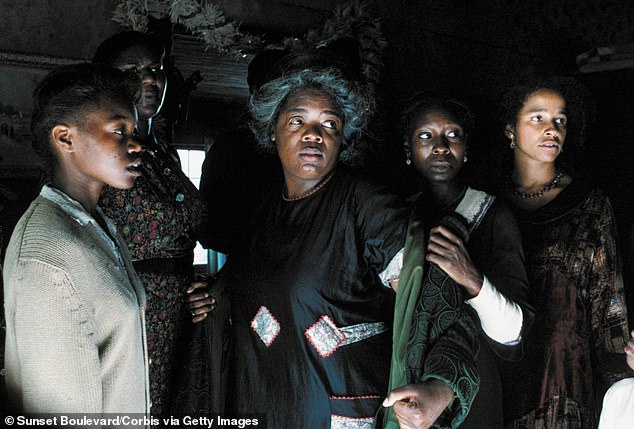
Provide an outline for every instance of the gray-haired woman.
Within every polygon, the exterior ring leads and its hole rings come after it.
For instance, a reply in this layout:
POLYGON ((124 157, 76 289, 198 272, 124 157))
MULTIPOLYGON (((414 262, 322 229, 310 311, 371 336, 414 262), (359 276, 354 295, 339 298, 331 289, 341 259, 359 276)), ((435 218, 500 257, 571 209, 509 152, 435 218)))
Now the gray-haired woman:
POLYGON ((306 70, 271 81, 251 98, 252 127, 260 145, 278 153, 285 179, 265 194, 248 227, 247 239, 233 261, 231 291, 235 354, 230 401, 237 413, 266 413, 268 428, 346 427, 351 422, 370 424, 386 392, 389 372, 391 335, 389 328, 393 310, 393 292, 385 285, 400 272, 399 256, 404 244, 408 213, 404 206, 384 188, 365 179, 346 164, 354 163, 360 154, 358 135, 366 120, 367 102, 361 93, 332 70, 313 71, 306 70))

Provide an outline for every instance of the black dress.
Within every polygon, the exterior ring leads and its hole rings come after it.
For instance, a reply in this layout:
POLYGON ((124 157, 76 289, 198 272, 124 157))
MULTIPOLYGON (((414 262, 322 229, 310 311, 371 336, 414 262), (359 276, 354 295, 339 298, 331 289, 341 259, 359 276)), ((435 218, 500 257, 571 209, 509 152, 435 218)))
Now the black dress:
POLYGON ((353 423, 359 427, 368 427, 387 390, 391 349, 391 324, 393 313, 393 291, 381 284, 378 276, 403 247, 409 211, 397 198, 344 166, 338 166, 333 175, 324 179, 317 191, 302 199, 291 201, 283 200, 281 186, 265 196, 254 216, 245 246, 231 263, 231 290, 234 349, 229 405, 237 413, 267 413, 267 428, 322 428, 353 423))
MULTIPOLYGON (((523 314, 522 334, 524 335, 533 318, 533 311, 527 300, 529 287, 526 272, 520 232, 516 221, 510 209, 497 199, 491 206, 476 229, 472 232, 466 247, 475 266, 485 275, 498 291, 521 307, 523 314)), ((480 339, 480 352, 476 361, 477 367, 480 377, 480 387, 466 419, 460 428, 497 429, 503 428, 502 391, 498 366, 500 360, 519 360, 522 355, 522 343, 512 346, 505 346, 489 338, 484 332, 476 312, 471 307, 467 306, 478 327, 480 339)), ((430 207, 421 197, 415 202, 415 212, 429 228, 436 226, 444 215, 454 211, 460 200, 450 207, 440 208, 430 207)))

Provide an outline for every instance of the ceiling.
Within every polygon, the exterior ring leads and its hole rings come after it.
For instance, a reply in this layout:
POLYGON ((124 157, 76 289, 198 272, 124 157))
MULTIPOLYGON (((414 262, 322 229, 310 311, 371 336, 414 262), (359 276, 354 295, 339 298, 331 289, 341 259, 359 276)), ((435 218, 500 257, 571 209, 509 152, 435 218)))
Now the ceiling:
MULTIPOLYGON (((239 22, 243 30, 262 37, 268 43, 277 41, 284 36, 295 35, 300 37, 311 29, 319 29, 328 18, 338 3, 345 3, 345 0, 215 0, 214 3, 223 9, 227 18, 239 22)), ((196 98, 241 99, 248 97, 248 87, 246 81, 248 63, 251 57, 222 56, 211 50, 206 50, 205 46, 195 38, 185 34, 174 34, 172 50, 175 65, 185 78, 198 71, 204 78, 190 95, 196 98)), ((158 12, 166 10, 169 0, 150 0, 148 10, 158 12)))

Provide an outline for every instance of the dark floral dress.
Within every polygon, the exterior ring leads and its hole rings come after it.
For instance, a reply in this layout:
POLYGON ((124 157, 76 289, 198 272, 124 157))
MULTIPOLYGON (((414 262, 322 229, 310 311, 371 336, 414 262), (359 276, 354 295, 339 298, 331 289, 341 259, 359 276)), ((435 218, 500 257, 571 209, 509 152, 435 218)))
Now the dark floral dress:
POLYGON ((176 151, 164 144, 155 142, 143 155, 142 175, 131 190, 119 190, 108 187, 103 190, 100 205, 107 216, 113 219, 130 250, 138 274, 144 285, 147 297, 146 322, 148 349, 150 360, 150 391, 152 402, 152 415, 159 415, 169 413, 175 387, 174 383, 179 361, 178 353, 184 349, 183 329, 190 326, 185 309, 185 291, 193 278, 193 250, 196 244, 196 237, 205 213, 204 204, 200 198, 198 191, 181 170, 176 151))

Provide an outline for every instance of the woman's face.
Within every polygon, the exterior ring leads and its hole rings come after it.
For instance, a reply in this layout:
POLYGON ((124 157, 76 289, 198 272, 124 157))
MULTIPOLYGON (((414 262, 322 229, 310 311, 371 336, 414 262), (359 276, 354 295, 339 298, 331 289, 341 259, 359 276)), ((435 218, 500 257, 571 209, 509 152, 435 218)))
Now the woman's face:
POLYGON ((141 162, 139 155, 141 146, 135 135, 137 117, 134 107, 110 100, 102 102, 97 108, 89 111, 84 116, 81 124, 70 126, 68 138, 72 145, 75 177, 85 184, 104 184, 121 189, 128 189, 132 187, 136 178, 140 176, 139 166, 141 162))
POLYGON ((112 66, 130 74, 135 79, 139 79, 140 85, 136 95, 136 107, 140 119, 146 120, 154 116, 159 112, 165 97, 166 89, 166 78, 163 67, 163 54, 143 45, 134 45, 123 51, 114 62, 112 66))
POLYGON ((406 143, 406 151, 408 146, 413 165, 420 174, 429 182, 443 183, 449 183, 454 180, 462 167, 467 147, 463 128, 451 114, 443 110, 432 109, 420 112, 413 121, 410 134, 406 143))
POLYGON ((320 91, 311 89, 304 89, 290 94, 281 109, 273 128, 272 139, 276 144, 279 157, 281 161, 286 181, 308 184, 319 181, 331 171, 337 163, 341 145, 341 135, 343 127, 343 122, 338 109, 331 98, 326 94, 320 91))
POLYGON ((567 119, 566 112, 566 103, 564 99, 558 92, 548 89, 542 89, 530 94, 518 114, 515 126, 507 126, 506 136, 514 135, 516 144, 514 155, 516 160, 529 160, 549 163, 554 161, 562 151, 566 136, 567 119))

